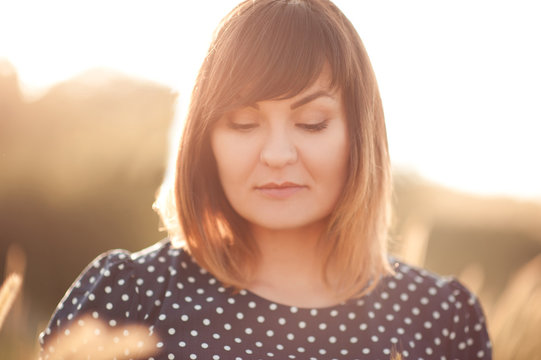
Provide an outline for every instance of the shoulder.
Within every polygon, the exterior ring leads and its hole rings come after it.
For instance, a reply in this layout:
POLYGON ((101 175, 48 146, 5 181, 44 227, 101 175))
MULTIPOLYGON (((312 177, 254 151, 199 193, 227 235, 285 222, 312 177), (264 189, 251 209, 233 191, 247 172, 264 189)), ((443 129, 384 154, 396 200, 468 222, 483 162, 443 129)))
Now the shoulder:
POLYGON ((110 250, 96 257, 81 273, 69 288, 57 307, 47 327, 40 335, 40 342, 43 347, 56 333, 61 332, 74 321, 85 316, 101 322, 112 328, 128 323, 138 322, 142 320, 141 314, 145 312, 145 308, 151 307, 150 298, 145 293, 149 288, 154 292, 160 292, 160 285, 165 283, 166 276, 175 275, 181 258, 188 256, 182 249, 174 247, 170 240, 165 239, 139 252, 132 252, 122 249, 110 250))
POLYGON ((414 336, 406 342, 432 344, 428 351, 436 353, 436 349, 442 349, 453 358, 470 358, 489 359, 491 355, 491 346, 487 330, 485 317, 480 303, 476 296, 454 277, 442 276, 421 268, 409 265, 391 257, 390 262, 395 273, 383 278, 369 297, 389 306, 386 313, 393 314, 401 320, 393 322, 414 336))
MULTIPOLYGON (((434 300, 447 303, 457 303, 458 300, 462 301, 473 302, 476 300, 475 295, 472 293, 455 278, 451 276, 442 276, 425 269, 410 265, 394 258, 390 258, 390 262, 395 274, 383 278, 381 281, 383 286, 400 293, 401 300, 406 301, 411 298, 418 299, 421 304, 434 300)), ((448 308, 444 303, 443 307, 448 308)))

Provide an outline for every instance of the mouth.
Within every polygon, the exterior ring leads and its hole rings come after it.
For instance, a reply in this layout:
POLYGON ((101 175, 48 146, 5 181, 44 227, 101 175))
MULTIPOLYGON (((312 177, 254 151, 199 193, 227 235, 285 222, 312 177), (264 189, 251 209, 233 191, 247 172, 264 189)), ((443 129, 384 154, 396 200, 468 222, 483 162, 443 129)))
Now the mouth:
POLYGON ((306 186, 290 182, 285 182, 283 183, 268 183, 260 186, 254 187, 257 191, 268 197, 276 199, 283 199, 287 198, 304 189, 307 188, 306 186))

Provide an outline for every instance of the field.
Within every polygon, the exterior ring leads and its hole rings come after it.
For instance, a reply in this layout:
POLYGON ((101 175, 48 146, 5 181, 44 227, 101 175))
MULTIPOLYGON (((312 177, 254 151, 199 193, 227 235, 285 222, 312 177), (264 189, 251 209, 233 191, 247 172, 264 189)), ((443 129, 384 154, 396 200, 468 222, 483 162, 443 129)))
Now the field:
MULTIPOLYGON (((12 273, 19 273, 23 280, 22 288, 12 305, 0 332, 0 359, 19 360, 37 358, 37 338, 63 294, 80 271, 99 253, 112 248, 141 249, 163 238, 166 234, 158 231, 160 221, 151 208, 165 168, 169 125, 172 119, 177 95, 160 85, 97 69, 55 86, 41 98, 31 101, 24 99, 19 90, 16 73, 6 62, 0 65, 0 280, 12 273)), ((505 198, 492 198, 460 193, 429 183, 413 174, 396 169, 395 178, 395 218, 390 241, 390 251, 414 264, 424 266, 437 273, 455 275, 479 296, 487 315, 496 359, 541 359, 541 343, 538 338, 541 331, 541 203, 505 198)), ((0 297, 0 308, 9 301, 0 297)))

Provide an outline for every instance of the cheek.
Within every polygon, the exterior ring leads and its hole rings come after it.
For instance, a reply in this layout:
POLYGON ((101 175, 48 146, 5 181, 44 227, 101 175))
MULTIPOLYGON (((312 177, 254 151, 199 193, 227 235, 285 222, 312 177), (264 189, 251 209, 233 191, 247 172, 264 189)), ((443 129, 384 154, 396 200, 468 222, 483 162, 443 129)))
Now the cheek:
POLYGON ((219 176, 223 187, 226 192, 233 186, 240 186, 242 180, 246 181, 249 171, 251 161, 250 154, 253 154, 253 150, 249 145, 244 142, 239 142, 232 137, 217 131, 211 137, 211 146, 215 158, 219 176))
POLYGON ((324 142, 312 145, 310 149, 306 149, 305 154, 305 160, 309 172, 318 179, 320 183, 337 190, 341 190, 343 183, 345 182, 348 170, 349 156, 349 146, 347 136, 341 131, 326 139, 324 142))

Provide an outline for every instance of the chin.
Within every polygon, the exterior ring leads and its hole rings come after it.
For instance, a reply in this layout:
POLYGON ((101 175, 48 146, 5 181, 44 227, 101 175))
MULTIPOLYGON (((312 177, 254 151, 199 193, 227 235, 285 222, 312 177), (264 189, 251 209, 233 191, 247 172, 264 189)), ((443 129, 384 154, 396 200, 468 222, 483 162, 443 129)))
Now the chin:
POLYGON ((288 216, 286 213, 281 215, 285 215, 278 218, 275 217, 271 219, 268 218, 264 219, 251 218, 247 219, 254 226, 262 228, 273 231, 288 231, 298 229, 304 229, 309 228, 312 226, 320 226, 324 223, 321 218, 300 219, 293 216, 288 216))

